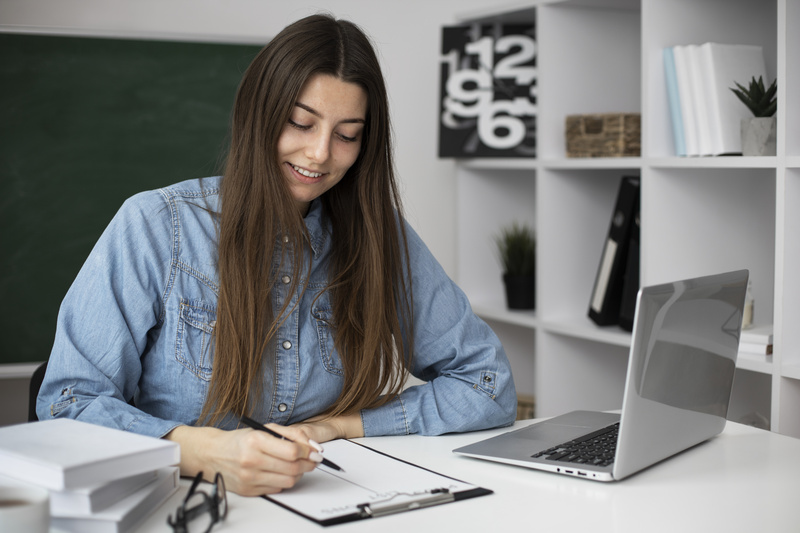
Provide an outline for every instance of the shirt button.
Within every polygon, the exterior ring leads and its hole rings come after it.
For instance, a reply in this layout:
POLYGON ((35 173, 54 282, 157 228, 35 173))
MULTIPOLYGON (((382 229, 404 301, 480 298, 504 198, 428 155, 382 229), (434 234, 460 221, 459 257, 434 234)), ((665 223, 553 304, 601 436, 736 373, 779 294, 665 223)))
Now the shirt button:
POLYGON ((492 381, 492 377, 488 375, 486 375, 485 377, 484 375, 483 381, 486 383, 490 383, 492 381))
POLYGON ((285 412, 287 409, 288 408, 286 404, 285 403, 281 403, 280 405, 279 403, 278 410, 281 412, 285 412))
POLYGON ((284 349, 288 350, 292 348, 292 343, 289 341, 287 340, 283 342, 282 345, 284 349))
POLYGON ((290 276, 287 275, 283 275, 281 279, 282 283, 287 284, 288 284, 292 281, 291 280, 290 276))
POLYGON ((284 235, 282 240, 283 240, 284 243, 288 243, 289 241, 289 237, 288 235, 284 235))

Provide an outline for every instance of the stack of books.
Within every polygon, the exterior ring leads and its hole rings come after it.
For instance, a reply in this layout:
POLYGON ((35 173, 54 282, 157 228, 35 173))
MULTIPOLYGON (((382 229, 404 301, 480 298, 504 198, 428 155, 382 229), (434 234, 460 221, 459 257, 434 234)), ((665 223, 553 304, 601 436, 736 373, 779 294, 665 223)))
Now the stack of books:
POLYGON ((747 329, 743 329, 740 336, 739 351, 740 354, 752 354, 765 356, 773 354, 773 324, 754 326, 747 329))
POLYGON ((747 87, 753 77, 762 79, 767 83, 766 69, 762 47, 753 45, 724 44, 708 42, 700 45, 680 45, 664 48, 663 55, 668 101, 676 156, 706 156, 742 154, 740 126, 742 118, 751 118, 752 114, 731 90, 737 83, 747 87))
POLYGON ((122 533, 133 530, 151 513, 178 489, 180 452, 177 443, 68 419, 56 419, 0 428, 0 475, 44 487, 50 491, 51 527, 68 532, 105 532, 122 533))

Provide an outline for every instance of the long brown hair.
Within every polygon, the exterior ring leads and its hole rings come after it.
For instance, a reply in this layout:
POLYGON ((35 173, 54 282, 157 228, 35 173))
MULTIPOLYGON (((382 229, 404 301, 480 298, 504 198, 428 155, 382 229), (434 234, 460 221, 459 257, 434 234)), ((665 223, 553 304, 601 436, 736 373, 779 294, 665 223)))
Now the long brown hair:
POLYGON ((413 322, 407 246, 400 197, 395 179, 387 95, 380 66, 369 39, 355 24, 326 15, 313 15, 287 26, 257 55, 243 76, 234 104, 231 129, 231 144, 221 185, 221 209, 219 239, 219 265, 220 287, 216 327, 213 373, 200 421, 213 424, 229 414, 248 414, 263 394, 265 365, 273 365, 275 334, 288 304, 274 317, 271 294, 278 273, 272 266, 274 254, 279 253, 284 261, 293 256, 292 292, 296 291, 303 261, 298 251, 305 251, 309 236, 283 177, 277 155, 277 142, 305 82, 315 74, 327 74, 363 87, 368 97, 367 113, 359 156, 342 180, 320 198, 332 228, 333 242, 328 284, 333 310, 335 346, 343 364, 344 380, 341 394, 325 413, 333 417, 384 404, 399 394, 412 356, 409 341, 413 322))

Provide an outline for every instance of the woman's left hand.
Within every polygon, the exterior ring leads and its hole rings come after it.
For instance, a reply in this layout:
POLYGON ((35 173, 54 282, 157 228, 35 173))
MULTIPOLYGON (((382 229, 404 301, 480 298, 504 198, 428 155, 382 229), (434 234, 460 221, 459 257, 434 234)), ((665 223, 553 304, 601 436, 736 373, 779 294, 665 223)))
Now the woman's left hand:
POLYGON ((364 436, 362 421, 360 414, 344 415, 331 418, 317 416, 292 426, 299 428, 311 439, 317 442, 325 442, 341 438, 356 438, 364 436))

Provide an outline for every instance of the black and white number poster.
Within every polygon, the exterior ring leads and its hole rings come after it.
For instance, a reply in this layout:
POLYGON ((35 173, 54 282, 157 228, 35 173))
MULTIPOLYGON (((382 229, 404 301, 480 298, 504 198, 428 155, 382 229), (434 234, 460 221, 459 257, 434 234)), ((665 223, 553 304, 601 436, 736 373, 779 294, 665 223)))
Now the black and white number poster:
POLYGON ((443 28, 440 96, 439 157, 535 157, 537 53, 534 24, 512 25, 486 24, 443 28))

